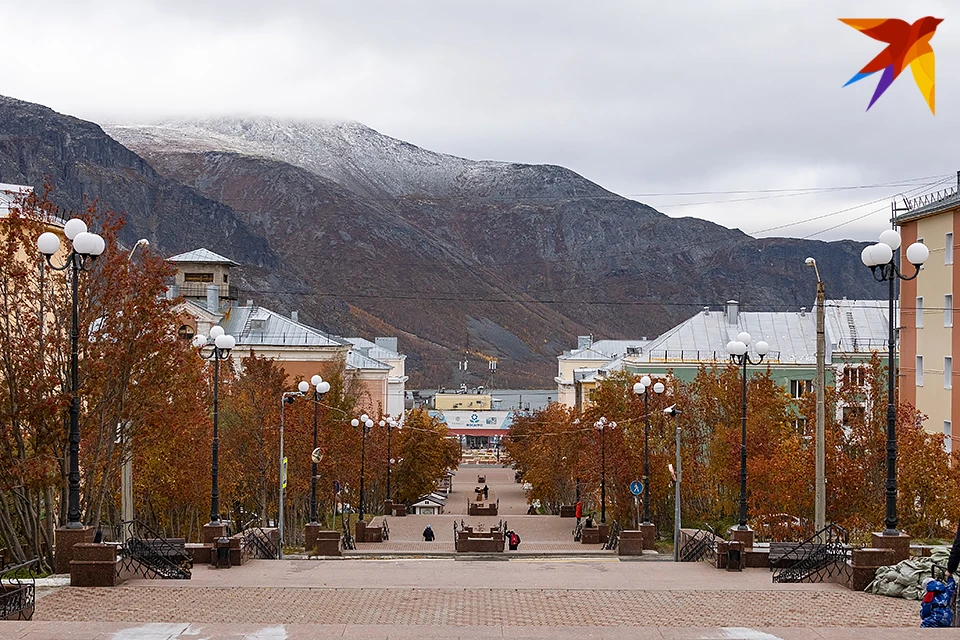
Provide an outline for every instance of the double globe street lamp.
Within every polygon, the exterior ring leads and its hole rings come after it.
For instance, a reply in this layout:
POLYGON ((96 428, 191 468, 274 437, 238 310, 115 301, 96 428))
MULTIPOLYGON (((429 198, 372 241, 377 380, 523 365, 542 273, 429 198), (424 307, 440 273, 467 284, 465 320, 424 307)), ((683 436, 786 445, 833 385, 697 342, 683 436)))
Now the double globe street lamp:
POLYGON ((662 382, 657 382, 651 386, 651 378, 645 374, 633 387, 633 392, 638 396, 643 396, 644 402, 645 433, 644 442, 644 465, 643 488, 643 505, 644 509, 643 524, 650 524, 649 498, 650 492, 649 477, 650 473, 649 468, 649 430, 650 426, 649 417, 649 391, 651 387, 656 394, 663 394, 665 387, 662 382))
POLYGON ((594 425, 596 429, 600 432, 601 438, 601 524, 605 524, 605 435, 606 428, 615 429, 618 424, 614 421, 608 421, 605 417, 601 417, 594 425))
POLYGON ((212 461, 212 484, 210 525, 220 525, 218 478, 218 451, 219 447, 218 430, 218 402, 220 361, 229 359, 231 350, 236 346, 235 337, 225 333, 220 325, 211 326, 209 337, 199 334, 193 339, 193 345, 198 349, 199 355, 203 358, 214 362, 213 426, 212 461))
POLYGON ((729 342, 726 346, 731 361, 738 366, 742 366, 742 405, 740 491, 739 520, 738 530, 748 530, 747 523, 746 480, 747 474, 746 431, 747 417, 747 364, 760 364, 769 350, 768 344, 764 341, 758 341, 755 346, 755 350, 758 356, 756 360, 751 359, 748 352, 752 337, 745 331, 738 334, 737 339, 729 342))
POLYGON ((896 376, 896 345, 894 319, 895 283, 900 280, 912 280, 918 276, 922 265, 929 259, 929 250, 922 242, 915 242, 906 248, 906 258, 914 267, 914 273, 909 276, 903 275, 895 260, 895 253, 901 246, 901 236, 896 230, 888 229, 880 234, 878 243, 867 247, 861 252, 861 259, 865 266, 869 267, 875 280, 889 283, 888 310, 888 392, 886 458, 886 507, 884 536, 900 536, 897 526, 897 476, 896 409, 894 403, 896 376))
POLYGON ((78 301, 78 275, 80 271, 90 271, 94 261, 105 251, 105 240, 97 234, 88 232, 86 225, 82 220, 75 218, 66 222, 64 226, 64 234, 72 243, 72 250, 62 265, 58 266, 53 263, 53 257, 60 249, 61 244, 60 239, 55 233, 45 232, 38 237, 37 246, 49 266, 56 271, 71 269, 72 314, 71 335, 71 352, 70 369, 71 373, 70 392, 71 401, 69 412, 70 419, 69 434, 68 506, 66 528, 71 529, 79 529, 83 527, 81 519, 79 491, 80 487, 79 456, 80 433, 79 428, 79 418, 80 404, 78 392, 78 338, 79 334, 78 301))
POLYGON ((355 418, 351 420, 351 425, 356 428, 361 428, 361 458, 360 481, 359 508, 359 520, 364 521, 365 496, 364 492, 365 472, 365 443, 366 435, 374 425, 374 421, 366 414, 362 414, 359 419, 355 418))
POLYGON ((318 408, 324 396, 330 389, 330 384, 322 379, 320 375, 313 375, 310 382, 302 381, 298 382, 298 389, 301 394, 306 394, 313 387, 313 400, 314 404, 313 419, 313 446, 311 458, 311 490, 310 513, 310 524, 317 524, 317 495, 316 491, 318 455, 318 408))

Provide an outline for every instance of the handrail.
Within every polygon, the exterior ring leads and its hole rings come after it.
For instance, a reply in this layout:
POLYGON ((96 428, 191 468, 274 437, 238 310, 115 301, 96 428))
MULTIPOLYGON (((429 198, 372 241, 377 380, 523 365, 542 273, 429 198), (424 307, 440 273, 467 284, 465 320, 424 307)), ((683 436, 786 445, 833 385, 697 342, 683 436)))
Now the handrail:
POLYGON ((279 559, 280 555, 278 546, 274 545, 268 534, 260 527, 249 527, 250 522, 243 532, 241 540, 241 544, 246 548, 252 548, 254 557, 260 559, 279 559))
POLYGON ((119 576, 126 568, 147 578, 190 579, 193 564, 191 557, 181 547, 170 542, 144 522, 136 520, 124 521, 115 526, 116 539, 122 541, 118 549, 120 560, 118 564, 118 574, 119 576))
POLYGON ((822 582, 836 574, 847 571, 846 561, 850 558, 849 533, 845 528, 837 524, 830 524, 788 550, 781 558, 787 561, 796 560, 793 564, 777 569, 773 576, 773 583, 822 582))
POLYGON ((40 558, 35 558, 16 565, 4 567, 0 572, 0 620, 31 620, 34 613, 36 572, 33 565, 39 566, 40 558), (21 571, 30 574, 26 577, 21 576, 21 571))
POLYGON ((603 544, 603 549, 608 550, 612 550, 616 548, 619 542, 620 534, 620 524, 615 520, 610 528, 607 541, 603 544))

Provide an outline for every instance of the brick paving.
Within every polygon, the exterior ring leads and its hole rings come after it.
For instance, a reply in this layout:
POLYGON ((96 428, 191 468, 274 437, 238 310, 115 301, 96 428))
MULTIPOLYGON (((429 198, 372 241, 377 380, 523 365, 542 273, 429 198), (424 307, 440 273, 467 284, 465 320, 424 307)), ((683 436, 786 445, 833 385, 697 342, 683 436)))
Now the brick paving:
POLYGON ((206 588, 178 587, 120 587, 112 588, 64 588, 38 602, 35 619, 98 622, 177 622, 187 619, 193 622, 223 624, 229 623, 470 626, 709 627, 803 627, 814 621, 822 627, 917 627, 919 603, 845 591, 738 592, 588 590, 566 589, 361 589, 238 587, 206 588))

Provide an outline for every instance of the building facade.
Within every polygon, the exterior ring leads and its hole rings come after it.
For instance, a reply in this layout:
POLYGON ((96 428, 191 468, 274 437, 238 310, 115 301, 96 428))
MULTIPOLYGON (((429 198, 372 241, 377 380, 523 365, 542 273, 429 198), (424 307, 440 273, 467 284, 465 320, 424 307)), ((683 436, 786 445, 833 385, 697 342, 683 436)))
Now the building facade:
MULTIPOLYGON (((902 310, 902 324, 900 330, 901 363, 899 377, 901 399, 912 404, 928 418, 923 425, 928 432, 946 434, 948 450, 955 442, 954 427, 960 420, 960 391, 954 383, 954 359, 960 350, 960 333, 954 330, 954 284, 960 281, 960 264, 955 260, 956 240, 960 232, 960 194, 956 188, 906 203, 906 209, 894 218, 901 233, 903 248, 920 241, 929 248, 930 256, 916 279, 902 282, 900 286, 900 303, 902 310)), ((908 262, 901 250, 900 267, 905 276, 915 274, 915 267, 908 262)))

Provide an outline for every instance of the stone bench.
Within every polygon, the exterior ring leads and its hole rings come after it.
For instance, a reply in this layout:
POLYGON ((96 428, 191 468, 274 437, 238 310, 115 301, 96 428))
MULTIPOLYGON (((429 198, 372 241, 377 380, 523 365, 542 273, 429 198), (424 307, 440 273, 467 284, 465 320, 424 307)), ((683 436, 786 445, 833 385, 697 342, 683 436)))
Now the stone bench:
POLYGON ((561 505, 559 514, 561 518, 576 518, 576 505, 561 505))
POLYGON ((458 532, 457 545, 457 551, 468 553, 497 552, 503 552, 504 548, 504 540, 503 535, 499 532, 485 533, 462 531, 458 532))
POLYGON ((468 508, 468 516, 498 516, 498 505, 494 502, 489 503, 475 502, 470 502, 468 508))

